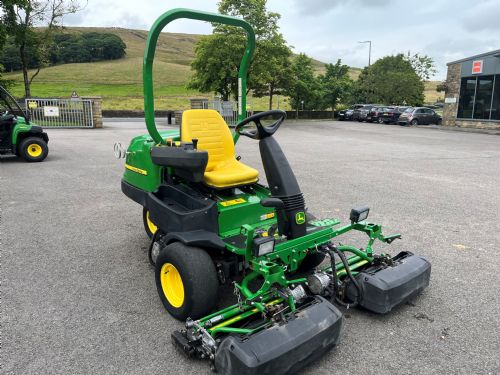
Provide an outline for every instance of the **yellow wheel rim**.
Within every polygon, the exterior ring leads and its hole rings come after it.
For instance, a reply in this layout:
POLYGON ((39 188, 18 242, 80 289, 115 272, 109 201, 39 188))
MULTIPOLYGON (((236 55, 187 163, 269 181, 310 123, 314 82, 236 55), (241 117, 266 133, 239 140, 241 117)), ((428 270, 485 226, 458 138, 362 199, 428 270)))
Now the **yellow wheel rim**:
POLYGON ((184 301, 184 288, 181 276, 176 267, 170 263, 165 263, 161 269, 160 276, 160 280, 163 292, 169 303, 174 307, 178 308, 182 306, 184 301))
POLYGON ((41 146, 35 143, 36 144, 32 144, 28 145, 27 150, 28 155, 32 157, 38 157, 42 154, 43 150, 41 146))
POLYGON ((149 215, 149 211, 147 211, 146 216, 146 220, 149 231, 153 234, 155 234, 158 228, 157 227, 150 219, 149 215))

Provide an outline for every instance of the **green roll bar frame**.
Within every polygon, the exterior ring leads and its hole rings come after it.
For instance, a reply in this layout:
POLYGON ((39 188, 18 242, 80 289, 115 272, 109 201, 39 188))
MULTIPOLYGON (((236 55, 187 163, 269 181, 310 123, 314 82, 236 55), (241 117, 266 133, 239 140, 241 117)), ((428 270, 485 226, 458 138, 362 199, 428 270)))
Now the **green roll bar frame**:
POLYGON ((189 19, 205 21, 239 27, 243 28, 247 34, 247 44, 241 62, 238 75, 238 121, 242 121, 246 116, 246 91, 247 75, 250 64, 255 48, 255 34, 251 25, 242 19, 209 12, 198 11, 184 8, 177 8, 169 11, 160 16, 154 23, 148 35, 145 49, 143 65, 143 80, 144 100, 145 120, 148 131, 154 141, 158 144, 166 144, 166 141, 162 138, 157 129, 155 121, 154 89, 153 74, 153 64, 157 42, 160 32, 171 22, 177 19, 189 19))

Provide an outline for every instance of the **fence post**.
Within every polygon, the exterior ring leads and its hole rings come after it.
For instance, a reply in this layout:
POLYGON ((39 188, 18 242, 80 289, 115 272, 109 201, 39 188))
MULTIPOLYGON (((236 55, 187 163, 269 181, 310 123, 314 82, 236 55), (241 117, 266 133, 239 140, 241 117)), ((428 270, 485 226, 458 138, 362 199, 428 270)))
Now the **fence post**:
POLYGON ((94 128, 102 128, 103 126, 102 109, 102 97, 98 96, 82 96, 81 99, 84 100, 91 100, 92 106, 92 112, 94 128))

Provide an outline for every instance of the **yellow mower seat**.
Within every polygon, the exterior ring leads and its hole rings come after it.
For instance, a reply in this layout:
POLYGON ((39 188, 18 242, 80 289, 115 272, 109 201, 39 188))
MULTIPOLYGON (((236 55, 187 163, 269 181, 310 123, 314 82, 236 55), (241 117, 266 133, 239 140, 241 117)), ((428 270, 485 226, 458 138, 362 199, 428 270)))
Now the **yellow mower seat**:
POLYGON ((208 185, 219 189, 250 184, 258 181, 258 171, 236 160, 235 148, 232 136, 228 126, 220 114, 214 110, 208 110, 196 109, 183 112, 181 130, 181 141, 186 142, 190 142, 194 139, 198 139, 198 149, 208 151, 208 163, 204 175, 204 182, 208 185))

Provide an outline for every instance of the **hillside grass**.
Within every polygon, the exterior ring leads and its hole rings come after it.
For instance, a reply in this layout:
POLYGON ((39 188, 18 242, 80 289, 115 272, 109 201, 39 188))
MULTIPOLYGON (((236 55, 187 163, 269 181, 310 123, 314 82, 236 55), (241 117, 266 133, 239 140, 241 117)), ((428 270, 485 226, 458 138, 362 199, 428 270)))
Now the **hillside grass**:
MULTIPOLYGON (((81 96, 101 96, 103 100, 103 109, 124 109, 143 110, 142 63, 147 31, 118 28, 86 28, 72 27, 65 30, 70 33, 101 32, 117 34, 127 44, 126 55, 123 59, 88 63, 63 64, 42 69, 32 84, 32 96, 45 98, 54 97, 69 97, 74 90, 81 96)), ((189 109, 189 98, 211 98, 213 94, 187 89, 186 85, 192 74, 190 64, 195 55, 194 48, 201 35, 174 33, 161 33, 156 50, 154 67, 155 97, 157 109, 189 109)), ((16 97, 24 97, 21 72, 4 74, 6 79, 14 80, 12 91, 16 97)), ((264 110, 268 108, 268 98, 255 98, 249 94, 248 102, 251 110, 264 110)), ((426 87, 426 100, 432 100, 440 94, 435 91, 436 82, 431 82, 426 87)), ((325 72, 324 63, 313 59, 313 66, 317 75, 325 72)), ((287 98, 281 97, 279 101, 281 109, 290 109, 287 98)), ((349 74, 356 80, 362 70, 358 68, 351 68, 349 74)), ((274 106, 278 105, 275 97, 274 106)))

